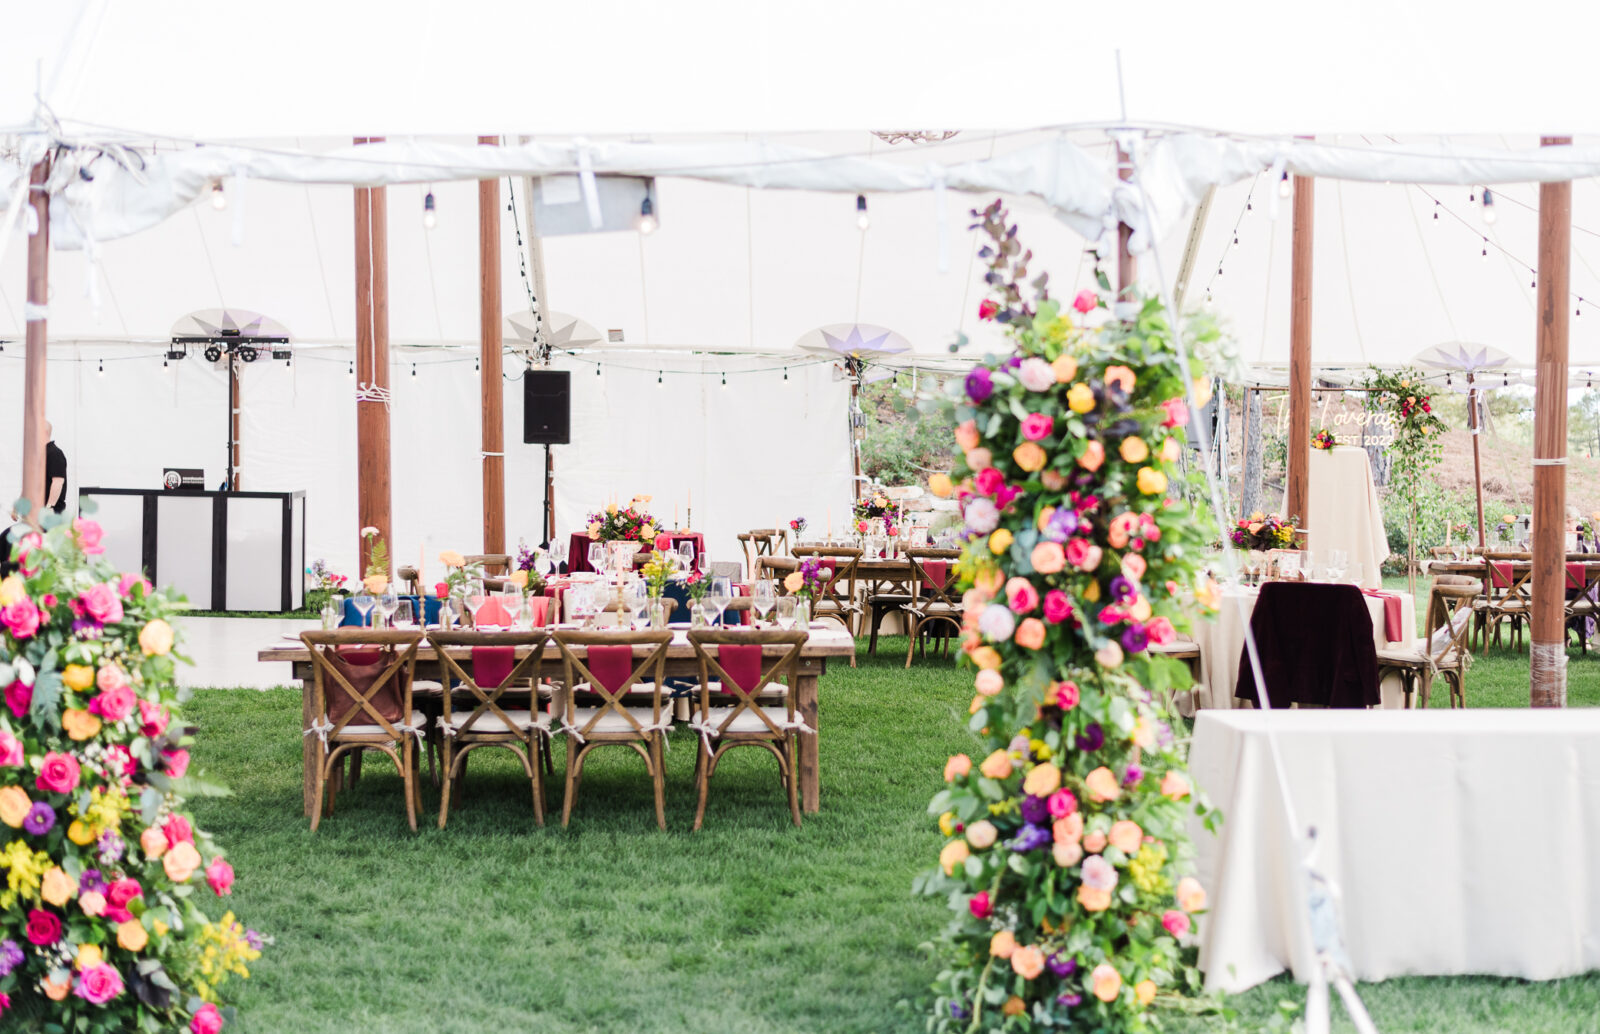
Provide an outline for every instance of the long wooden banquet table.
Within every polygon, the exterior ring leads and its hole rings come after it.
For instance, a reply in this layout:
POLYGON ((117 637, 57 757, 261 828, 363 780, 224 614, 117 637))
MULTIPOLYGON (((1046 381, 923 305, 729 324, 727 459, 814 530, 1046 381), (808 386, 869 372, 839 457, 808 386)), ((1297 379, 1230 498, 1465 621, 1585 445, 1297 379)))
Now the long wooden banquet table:
MULTIPOLYGON (((799 767, 802 807, 807 813, 820 810, 820 783, 818 757, 818 678, 825 673, 827 659, 854 657, 855 640, 844 630, 831 623, 813 623, 808 644, 803 647, 791 690, 795 695, 797 712, 811 731, 799 734, 799 767)), ((301 684, 303 728, 310 728, 313 721, 312 662, 308 649, 301 642, 286 642, 279 646, 258 651, 258 661, 291 664, 292 678, 301 684)), ((685 632, 677 630, 665 661, 666 677, 699 680, 699 662, 685 632)), ((319 762, 313 736, 303 737, 303 785, 305 814, 310 815, 313 803, 314 773, 319 762)), ((443 681, 437 653, 425 639, 418 651, 415 678, 420 681, 443 681)), ((561 671, 560 652, 552 641, 546 645, 541 661, 546 673, 561 671)), ((470 658, 470 648, 458 648, 449 652, 454 659, 470 658)), ((782 652, 783 646, 768 646, 764 652, 774 656, 782 652)), ((573 647, 575 655, 586 658, 586 647, 573 647)), ((642 657, 649 651, 643 647, 635 647, 635 655, 642 657)), ((517 659, 527 655, 526 649, 517 650, 517 659)))

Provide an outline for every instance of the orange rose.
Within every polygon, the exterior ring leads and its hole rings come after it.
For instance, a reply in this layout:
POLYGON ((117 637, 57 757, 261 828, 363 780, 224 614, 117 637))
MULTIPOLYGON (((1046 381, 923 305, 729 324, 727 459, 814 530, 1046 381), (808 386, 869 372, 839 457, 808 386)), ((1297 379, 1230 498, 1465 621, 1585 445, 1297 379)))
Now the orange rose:
POLYGON ((966 839, 970 846, 977 850, 985 850, 994 845, 998 837, 998 830, 989 820, 979 820, 966 828, 966 839))
POLYGON ((1153 981, 1147 979, 1136 984, 1134 989, 1137 999, 1142 1006, 1149 1006, 1156 996, 1157 988, 1153 981))
POLYGON ((1077 893, 1077 900, 1084 909, 1090 912, 1101 912, 1107 910, 1111 903, 1111 891, 1092 887, 1086 884, 1080 884, 1077 893))
POLYGON ((946 844, 940 854, 940 864, 945 876, 953 876, 956 867, 963 864, 970 855, 970 850, 965 840, 955 840, 946 844))
POLYGON ((1135 435, 1124 438, 1118 451, 1121 457, 1126 463, 1142 463, 1149 457, 1149 447, 1141 437, 1135 435))
POLYGON ((1016 949, 1010 956, 1011 966, 1016 973, 1027 980, 1031 980, 1039 976, 1043 971, 1045 964, 1045 955, 1037 945, 1028 945, 1016 949))
POLYGON ((975 689, 978 694, 985 697, 991 697, 1000 693, 1004 687, 1004 678, 994 669, 984 669, 979 671, 975 679, 975 689))
POLYGON ((1143 831, 1138 824, 1130 820, 1120 820, 1113 824, 1109 833, 1110 844, 1126 854, 1131 855, 1138 851, 1143 837, 1143 831))
POLYGON ((1055 764, 1047 763, 1034 766, 1027 774, 1022 787, 1027 794, 1038 797, 1045 797, 1055 792, 1061 786, 1061 771, 1055 764))
POLYGON ((1055 843, 1052 848, 1052 857, 1057 865, 1064 868, 1078 864, 1082 859, 1084 854, 1081 844, 1076 841, 1055 843))
POLYGON ((140 834, 140 845, 149 859, 159 859, 167 850, 169 846, 168 840, 161 829, 154 826, 149 826, 140 834))
POLYGON ((1103 851, 1108 842, 1108 837, 1106 833, 1099 830, 1095 830, 1087 835, 1083 841, 1084 848, 1090 853, 1097 854, 1103 851))
POLYGON ((172 647, 174 638, 171 626, 162 619, 153 619, 144 626, 138 638, 142 652, 147 656, 160 656, 169 653, 172 647))
POLYGON ((176 883, 182 883, 188 880, 201 863, 201 856, 193 844, 187 841, 182 841, 170 848, 163 858, 163 866, 167 876, 176 883))
POLYGON ((73 741, 87 740, 97 735, 103 725, 97 716, 86 710, 68 708, 62 714, 61 723, 64 730, 73 741))
POLYGON ((1006 1016, 1020 1016, 1025 1014, 1026 1010, 1026 1003, 1022 998, 1016 995, 1011 995, 1002 1006, 1002 1014, 1006 1016))
POLYGON ((54 981, 48 978, 44 978, 41 983, 43 989, 50 1000, 59 1002, 65 999, 71 988, 71 979, 59 982, 54 981))
POLYGON ((944 778, 946 782, 950 782, 957 778, 965 777, 969 772, 972 766, 970 757, 964 753, 960 753, 949 758, 944 769, 944 778))
POLYGON ((984 761, 980 767, 981 774, 991 779, 1002 780, 1007 778, 1013 773, 1013 762, 1009 754, 1004 749, 996 749, 984 761))
POLYGON ((1083 816, 1081 812, 1076 811, 1071 814, 1056 820, 1052 825, 1053 840, 1057 843, 1077 843, 1083 836, 1083 816))
POLYGON ((1174 770, 1169 770, 1163 777, 1159 790, 1162 795, 1174 801, 1178 801, 1189 795, 1191 791, 1190 787, 1183 775, 1174 770))
POLYGON ((967 420, 958 425, 955 429, 954 436, 957 444, 964 453, 977 447, 980 441, 980 436, 974 420, 967 420))
POLYGON ((1136 377, 1133 371, 1127 366, 1116 365, 1107 367, 1104 374, 1104 381, 1108 387, 1115 385, 1119 387, 1126 393, 1132 393, 1136 383, 1136 377))
POLYGON ((1046 634, 1046 627, 1039 619, 1030 617, 1025 619, 1018 625, 1014 634, 1014 640, 1018 646, 1032 650, 1038 650, 1044 645, 1046 634))
POLYGON ((1076 375, 1079 365, 1077 359, 1069 355, 1062 355, 1052 362, 1051 366, 1056 377, 1057 383, 1071 383, 1076 375))
POLYGON ((1015 448, 1013 455, 1013 460, 1020 468, 1029 473, 1036 473, 1044 467, 1048 457, 1043 448, 1034 442, 1025 442, 1015 448))
POLYGON ((1037 544, 1031 552, 1030 561, 1036 572, 1042 575, 1049 575, 1058 573, 1064 569, 1065 563, 1064 550, 1061 544, 1051 541, 1045 541, 1037 544))
POLYGON ((929 477, 929 491, 938 498, 947 498, 952 494, 953 486, 951 479, 947 474, 937 473, 929 477))
POLYGON ((998 652, 992 646, 981 646, 971 651, 971 658, 978 667, 984 669, 998 669, 1001 665, 1001 658, 998 652))
POLYGON ((59 866, 53 866, 43 874, 40 893, 44 901, 58 908, 62 906, 76 894, 78 887, 77 880, 66 874, 59 866))
POLYGON ((990 956, 1003 959, 1010 958, 1017 948, 1015 937, 1009 929, 1003 929, 998 931, 992 936, 990 944, 990 956))
POLYGON ((1195 878, 1186 876, 1181 879, 1177 885, 1175 897, 1180 907, 1186 912, 1195 912, 1205 908, 1207 899, 1205 890, 1195 878))
POLYGON ((1093 993, 1100 1001, 1108 1003, 1116 999, 1121 989, 1122 979, 1117 970, 1108 963, 1102 963, 1093 970, 1091 976, 1093 993))
POLYGON ((117 942, 120 947, 131 952, 139 952, 148 944, 148 934, 138 919, 130 919, 118 925, 117 930, 117 942))
POLYGON ((79 905, 84 913, 92 917, 97 917, 104 913, 107 903, 104 895, 97 891, 86 891, 79 898, 79 905))
POLYGON ((1086 445, 1083 453, 1078 459, 1078 465, 1089 472, 1099 471, 1105 460, 1105 449, 1103 443, 1098 440, 1089 440, 1086 445))

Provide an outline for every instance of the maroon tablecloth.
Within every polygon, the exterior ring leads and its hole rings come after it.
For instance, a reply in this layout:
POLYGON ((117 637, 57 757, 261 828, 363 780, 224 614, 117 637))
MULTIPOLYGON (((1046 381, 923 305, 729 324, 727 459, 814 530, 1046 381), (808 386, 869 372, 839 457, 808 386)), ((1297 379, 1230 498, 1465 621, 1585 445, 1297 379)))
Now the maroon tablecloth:
MULTIPOLYGON (((588 548, 592 541, 584 531, 571 534, 568 555, 568 573, 582 573, 594 571, 588 561, 588 548)), ((695 563, 697 568, 701 568, 705 547, 703 533, 690 531, 668 531, 674 550, 680 542, 692 542, 695 547, 695 563)), ((643 563, 650 549, 643 549, 635 558, 636 563, 643 563)))

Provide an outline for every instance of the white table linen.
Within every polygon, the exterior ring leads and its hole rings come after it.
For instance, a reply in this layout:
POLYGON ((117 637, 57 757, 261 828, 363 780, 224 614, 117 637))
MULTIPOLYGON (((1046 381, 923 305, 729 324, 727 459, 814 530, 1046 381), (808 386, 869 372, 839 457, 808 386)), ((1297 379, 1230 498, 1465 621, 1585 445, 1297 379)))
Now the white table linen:
POLYGON ((1208 891, 1210 912, 1200 920, 1200 961, 1209 989, 1239 992, 1290 968, 1303 983, 1313 963, 1300 844, 1287 825, 1264 729, 1273 728, 1299 826, 1318 829, 1317 870, 1339 889, 1344 943, 1360 981, 1407 975, 1487 974, 1547 981, 1600 968, 1600 749, 1600 710, 1479 710, 1206 712, 1197 717, 1189 766, 1195 781, 1226 817, 1217 835, 1192 822, 1198 876, 1208 891))
MULTIPOLYGON (((1259 588, 1238 587, 1223 589, 1220 609, 1215 615, 1194 621, 1193 637, 1201 650, 1202 676, 1186 700, 1179 699, 1180 711, 1191 716, 1196 709, 1213 708, 1229 709, 1238 706, 1234 698, 1245 631, 1259 595, 1259 588)), ((1381 651, 1415 643, 1416 618, 1413 598, 1404 592, 1397 594, 1401 601, 1402 638, 1398 644, 1390 644, 1386 634, 1385 607, 1382 597, 1364 595, 1372 621, 1375 647, 1381 651)), ((1398 678, 1390 677, 1381 688, 1384 707, 1400 707, 1403 701, 1398 678)), ((1274 687, 1267 686, 1269 695, 1274 687)), ((1306 634, 1318 634, 1315 629, 1306 634)))
POLYGON ((1312 449, 1308 469, 1309 477, 1308 512, 1300 516, 1307 531, 1306 544, 1318 564, 1325 564, 1328 551, 1337 549, 1346 551, 1350 560, 1361 565, 1361 584, 1363 588, 1381 588, 1381 564, 1389 552, 1380 499, 1372 476, 1370 460, 1364 449, 1351 446, 1338 446, 1331 450, 1312 449))

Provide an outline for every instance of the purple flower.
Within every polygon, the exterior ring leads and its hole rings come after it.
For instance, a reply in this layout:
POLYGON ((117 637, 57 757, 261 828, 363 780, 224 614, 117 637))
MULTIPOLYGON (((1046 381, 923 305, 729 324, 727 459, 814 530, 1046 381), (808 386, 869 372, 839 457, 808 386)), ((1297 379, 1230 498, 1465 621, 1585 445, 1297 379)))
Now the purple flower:
POLYGON ((1056 953, 1051 953, 1047 959, 1047 964, 1050 969, 1057 977, 1064 978, 1072 975, 1078 969, 1077 958, 1056 953))
POLYGON ((245 933, 245 939, 248 945, 253 949, 258 951, 262 950, 264 943, 262 936, 256 931, 252 929, 247 929, 245 933))
POLYGON ((1145 626, 1136 622, 1130 624, 1124 631, 1121 638, 1122 645, 1127 652, 1138 653, 1145 651, 1148 645, 1149 637, 1145 626))
POLYGON ((1052 832, 1049 827, 1029 823, 1024 825, 1015 839, 1010 842, 1010 849, 1016 853, 1025 853, 1038 850, 1051 844, 1053 839, 1052 832))
POLYGON ((79 886, 80 892, 97 892, 104 893, 109 885, 99 869, 85 869, 79 879, 79 886))
POLYGON ((0 942, 0 977, 8 976, 13 970, 23 962, 25 958, 23 950, 17 942, 9 939, 0 942))
POLYGON ((1004 363, 1004 368, 1011 370, 1019 369, 1022 364, 1023 360, 1020 356, 1014 355, 1004 363))
POLYGON ((82 617, 74 620, 71 629, 75 637, 87 639, 99 639, 103 633, 103 627, 99 622, 87 617, 82 617))
POLYGON ((1098 750, 1104 745, 1105 735, 1101 726, 1097 723, 1091 723, 1076 739, 1076 744, 1079 749, 1086 752, 1093 752, 1098 750))
POLYGON ((1167 723, 1158 721, 1156 728, 1157 740, 1159 745, 1163 747, 1171 746, 1174 738, 1170 727, 1167 723))
POLYGON ((41 836, 47 833, 54 827, 56 820, 54 809, 46 802, 35 802, 23 821, 23 828, 29 833, 36 836, 41 836))
POLYGON ((949 1003, 949 1010, 953 1019, 958 1020, 963 1020, 968 1018, 969 1014, 968 1010, 958 1003, 954 1001, 949 1003))
POLYGON ((1031 795, 1027 795, 1023 798, 1020 809, 1022 817, 1025 823, 1037 825, 1044 825, 1049 823, 1049 817, 1048 804, 1045 798, 1031 795))
POLYGON ((1125 787, 1132 787, 1141 781, 1143 777, 1143 770, 1138 764, 1130 764, 1127 769, 1123 778, 1122 783, 1125 787))
POLYGON ((1043 537, 1051 541, 1064 542, 1074 534, 1079 529, 1080 521, 1078 514, 1068 506, 1057 509, 1043 531, 1043 537))
POLYGON ((991 372, 984 366, 975 366, 968 374, 965 381, 965 389, 970 399, 975 403, 983 403, 993 394, 993 384, 991 372))
POLYGON ((106 832, 100 837, 97 845, 100 858, 103 864, 111 865, 122 859, 125 849, 125 844, 122 837, 114 832, 106 832))
POLYGON ((1059 996, 1056 1000, 1058 1005, 1065 1007, 1074 1007, 1080 1004, 1082 1000, 1082 996, 1075 993, 1067 993, 1059 996))
POLYGON ((1136 596, 1137 592, 1131 581, 1121 575, 1117 575, 1110 581, 1108 588, 1113 602, 1124 603, 1136 596))

